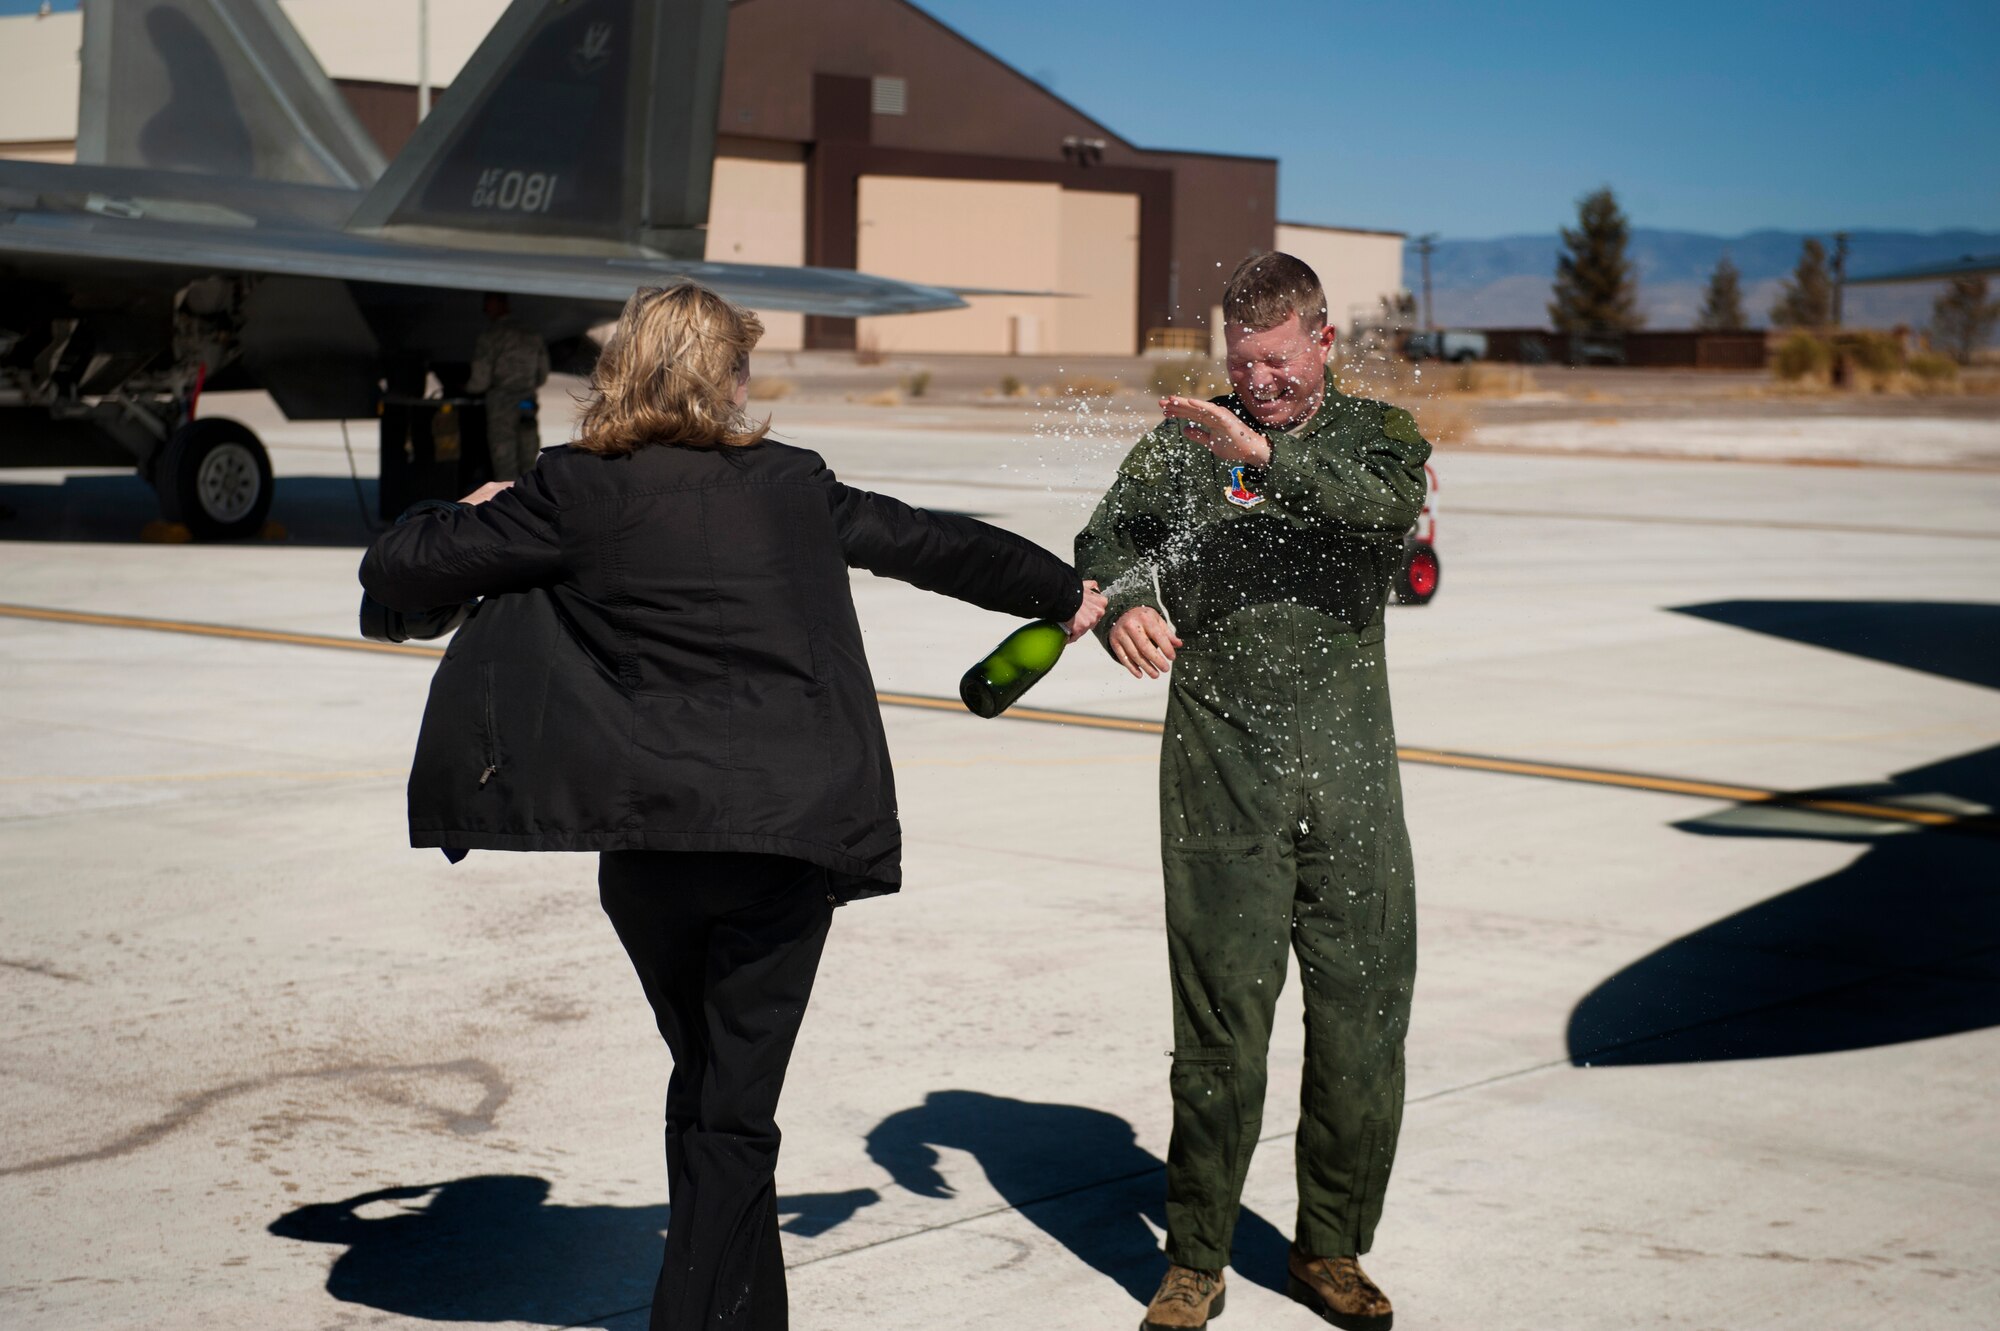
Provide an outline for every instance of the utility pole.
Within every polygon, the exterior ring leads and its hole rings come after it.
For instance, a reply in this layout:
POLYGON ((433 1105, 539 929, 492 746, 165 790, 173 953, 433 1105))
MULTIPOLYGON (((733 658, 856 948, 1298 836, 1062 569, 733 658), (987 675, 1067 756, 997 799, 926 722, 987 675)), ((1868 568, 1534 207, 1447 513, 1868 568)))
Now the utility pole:
POLYGON ((1836 328, 1844 325, 1844 290, 1846 263, 1849 250, 1849 233, 1842 231, 1834 233, 1835 249, 1832 265, 1833 288, 1832 309, 1832 323, 1836 328))
POLYGON ((1415 238, 1414 244, 1420 256, 1424 331, 1433 331, 1435 327, 1432 308, 1431 259, 1438 233, 1426 233, 1415 238))
POLYGON ((418 0, 417 9, 419 30, 418 35, 418 116, 420 122, 428 116, 431 103, 431 84, 429 72, 429 0, 418 0))

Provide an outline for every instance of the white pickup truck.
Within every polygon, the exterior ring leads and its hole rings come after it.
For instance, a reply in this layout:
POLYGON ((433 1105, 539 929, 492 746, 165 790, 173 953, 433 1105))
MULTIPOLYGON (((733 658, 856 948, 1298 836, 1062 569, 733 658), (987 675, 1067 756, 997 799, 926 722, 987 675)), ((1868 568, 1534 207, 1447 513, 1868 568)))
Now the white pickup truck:
POLYGON ((1440 330, 1414 333, 1404 342, 1404 355, 1411 360, 1435 359, 1458 363, 1485 359, 1488 353, 1488 340, 1484 333, 1466 330, 1440 330))

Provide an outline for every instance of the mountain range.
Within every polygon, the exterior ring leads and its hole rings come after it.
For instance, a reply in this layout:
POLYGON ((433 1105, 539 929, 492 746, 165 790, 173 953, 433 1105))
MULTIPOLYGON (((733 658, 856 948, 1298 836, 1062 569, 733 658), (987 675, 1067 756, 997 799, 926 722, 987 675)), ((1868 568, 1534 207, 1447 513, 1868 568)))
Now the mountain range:
MULTIPOLYGON (((1765 230, 1732 237, 1634 227, 1627 250, 1638 269, 1639 302, 1649 328, 1691 328, 1700 309, 1710 273, 1725 252, 1741 270, 1745 310, 1753 326, 1765 326, 1782 284, 1797 264, 1806 233, 1765 230)), ((1523 327, 1548 326, 1547 303, 1562 239, 1549 234, 1477 240, 1438 240, 1431 260, 1434 318, 1442 326, 1523 327)), ((1958 230, 1931 232, 1850 231, 1849 275, 1858 276, 1968 255, 2000 253, 2000 232, 1958 230)), ((1926 326, 1940 283, 1917 283, 1847 288, 1844 322, 1859 327, 1926 326)), ((1410 291, 1422 293, 1420 260, 1413 246, 1405 246, 1404 281, 1410 291)), ((1831 234, 1818 237, 1832 251, 1831 234)))

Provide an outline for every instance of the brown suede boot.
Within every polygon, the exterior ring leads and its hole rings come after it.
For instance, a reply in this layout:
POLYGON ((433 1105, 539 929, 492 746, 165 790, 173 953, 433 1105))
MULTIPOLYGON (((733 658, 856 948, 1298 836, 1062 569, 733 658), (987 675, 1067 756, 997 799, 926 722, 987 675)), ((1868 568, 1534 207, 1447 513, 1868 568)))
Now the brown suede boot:
POLYGON ((1224 1306, 1224 1281, 1221 1273, 1204 1271, 1172 1265, 1148 1308, 1141 1331, 1196 1331, 1207 1326, 1210 1318, 1221 1314, 1224 1306))
POLYGON ((1326 1322, 1345 1331, 1390 1331, 1394 1317, 1391 1301, 1362 1270, 1355 1256, 1311 1257, 1294 1245, 1288 1257, 1288 1295, 1317 1314, 1326 1322))

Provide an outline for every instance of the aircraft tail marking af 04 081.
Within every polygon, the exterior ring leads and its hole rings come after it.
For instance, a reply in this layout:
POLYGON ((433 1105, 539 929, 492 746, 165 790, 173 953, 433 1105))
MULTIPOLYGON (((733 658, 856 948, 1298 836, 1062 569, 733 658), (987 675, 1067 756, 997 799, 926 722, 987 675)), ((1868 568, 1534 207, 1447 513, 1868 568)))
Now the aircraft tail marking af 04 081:
POLYGON ((264 389, 291 420, 371 417, 385 394, 420 392, 427 372, 449 381, 482 331, 481 291, 509 295, 514 319, 543 337, 559 367, 588 362, 587 330, 609 321, 636 289, 690 278, 755 309, 850 317, 962 308, 964 301, 946 289, 835 269, 704 263, 702 253, 728 11, 728 0, 514 0, 406 148, 387 166, 274 0, 102 0, 85 9, 78 165, 0 162, 0 465, 98 465, 128 457, 162 494, 162 512, 207 540, 258 532, 270 503, 270 460, 248 429, 192 429, 201 390, 264 389))

